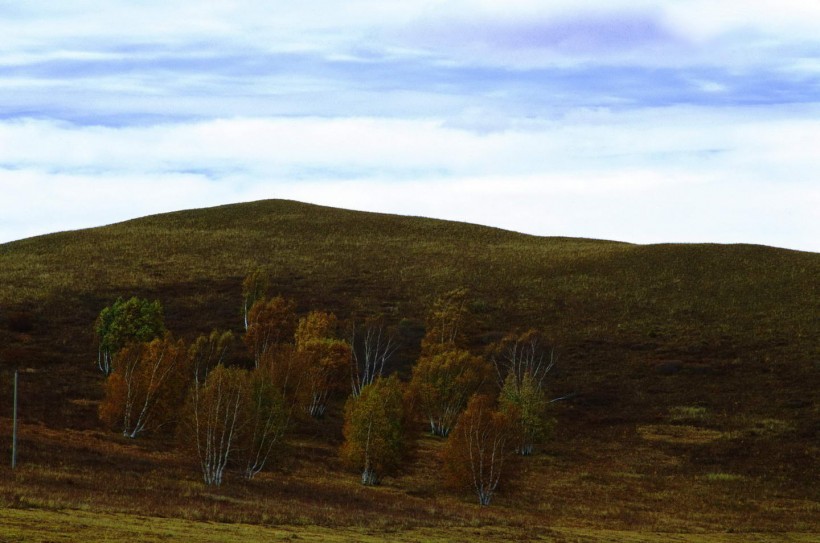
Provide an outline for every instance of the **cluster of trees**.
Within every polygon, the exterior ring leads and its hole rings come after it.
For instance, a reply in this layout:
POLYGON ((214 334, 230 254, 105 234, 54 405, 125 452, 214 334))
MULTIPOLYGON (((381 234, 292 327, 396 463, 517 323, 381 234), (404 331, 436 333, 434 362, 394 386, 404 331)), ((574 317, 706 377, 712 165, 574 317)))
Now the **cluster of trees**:
POLYGON ((229 363, 229 352, 236 344, 234 333, 214 331, 189 343, 173 337, 164 326, 161 304, 139 299, 119 300, 101 312, 96 324, 100 353, 98 363, 106 378, 100 418, 132 439, 146 431, 175 428, 181 445, 198 457, 205 483, 219 485, 229 467, 250 479, 270 464, 295 418, 324 416, 333 397, 347 390, 341 456, 351 468, 359 471, 364 485, 372 485, 400 469, 412 449, 418 421, 423 420, 432 434, 446 439, 442 461, 447 480, 452 486, 471 490, 485 506, 514 467, 513 456, 532 454, 535 445, 547 438, 552 426, 543 382, 554 361, 540 334, 532 330, 504 337, 481 356, 468 348, 467 336, 471 326, 467 292, 461 289, 443 295, 430 308, 419 358, 407 384, 394 375, 384 377, 385 368, 398 345, 383 318, 353 320, 343 327, 334 314, 316 310, 298 318, 295 303, 280 296, 267 298, 264 275, 255 271, 243 282, 242 340, 249 353, 248 364, 229 363))
POLYGON ((339 338, 337 318, 332 314, 315 310, 298 319, 293 302, 280 297, 258 297, 245 316, 248 326, 242 338, 251 356, 252 364, 228 364, 228 352, 236 346, 234 334, 227 331, 215 331, 197 338, 189 344, 166 331, 160 303, 139 299, 119 300, 101 312, 95 327, 105 365, 99 367, 106 375, 104 394, 99 410, 101 420, 132 439, 147 431, 175 429, 182 446, 197 454, 206 484, 221 484, 226 467, 234 466, 247 478, 252 478, 266 466, 296 415, 320 417, 325 413, 329 399, 346 386, 352 354, 348 343, 339 338), (142 326, 140 320, 145 313, 152 315, 151 326, 142 326))
POLYGON ((443 465, 447 481, 452 487, 467 489, 475 493, 481 505, 489 505, 500 484, 512 475, 516 457, 533 454, 534 446, 548 438, 553 424, 544 385, 545 377, 554 364, 554 357, 540 333, 533 330, 511 334, 489 347, 486 358, 468 350, 465 331, 470 327, 466 291, 462 289, 448 293, 437 300, 429 313, 419 359, 413 368, 410 381, 405 386, 393 375, 388 379, 378 378, 371 384, 363 387, 359 396, 350 396, 345 407, 345 417, 343 455, 348 464, 360 470, 363 484, 376 484, 381 475, 392 473, 400 467, 412 445, 411 423, 421 417, 428 425, 431 434, 448 439, 443 450, 443 465))

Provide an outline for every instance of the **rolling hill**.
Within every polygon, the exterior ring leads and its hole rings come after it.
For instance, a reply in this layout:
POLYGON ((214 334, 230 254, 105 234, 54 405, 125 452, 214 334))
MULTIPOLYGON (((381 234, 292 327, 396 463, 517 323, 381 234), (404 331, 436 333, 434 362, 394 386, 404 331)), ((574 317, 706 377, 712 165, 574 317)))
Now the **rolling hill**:
MULTIPOLYGON (((107 443, 127 457, 127 445, 103 434, 95 415, 101 391, 92 326, 98 311, 118 297, 135 295, 163 301, 168 329, 188 339, 215 327, 241 330, 241 281, 250 270, 262 267, 271 277, 271 291, 296 299, 299 310, 330 309, 343 318, 355 312, 382 312, 397 326, 403 346, 391 369, 405 376, 417 353, 427 307, 440 293, 467 286, 476 323, 471 342, 477 351, 506 332, 523 327, 540 327, 554 344, 559 360, 550 383, 555 395, 573 396, 557 405, 557 435, 528 468, 535 473, 520 493, 510 492, 498 506, 517 510, 513 524, 547 523, 654 530, 718 530, 724 525, 750 531, 784 530, 817 532, 818 488, 806 475, 820 472, 818 454, 820 367, 820 255, 753 245, 670 244, 645 246, 597 240, 539 237, 457 222, 359 212, 274 200, 157 215, 99 228, 48 235, 0 245, 0 385, 5 399, 13 366, 24 371, 21 413, 30 430, 30 462, 46 464, 61 456, 81 465, 99 461, 98 453, 83 448, 81 436, 107 443), (691 509, 675 507, 679 499, 693 499, 691 509)), ((411 500, 429 500, 435 469, 428 461, 390 488, 411 500)), ((303 438, 310 453, 300 462, 327 462, 339 433, 332 423, 303 438)), ((395 525, 436 525, 435 513, 414 515, 402 496, 388 516, 395 525)), ((465 502, 447 496, 438 515, 463 527, 477 518, 465 502)), ((283 470, 291 485, 319 486, 332 509, 337 484, 302 479, 299 462, 283 470)), ((151 470, 157 456, 170 454, 167 440, 157 439, 141 450, 140 470, 151 470)), ((202 519, 259 522, 259 518, 240 519, 228 503, 226 512, 200 515, 202 519)), ((0 406, 0 440, 8 436, 9 401, 0 406)), ((231 500, 251 499, 256 490, 234 489, 231 500)), ((357 489, 356 508, 374 507, 357 489)), ((16 502, 7 481, 0 500, 16 502)), ((142 512, 180 516, 170 504, 168 510, 142 512)), ((49 481, 41 482, 42 492, 56 492, 49 481)), ((482 523, 501 522, 502 516, 489 515, 482 523)), ((314 510, 305 521, 322 523, 314 510)), ((427 439, 421 451, 439 446, 427 439)), ((340 523, 357 524, 356 515, 340 523)))

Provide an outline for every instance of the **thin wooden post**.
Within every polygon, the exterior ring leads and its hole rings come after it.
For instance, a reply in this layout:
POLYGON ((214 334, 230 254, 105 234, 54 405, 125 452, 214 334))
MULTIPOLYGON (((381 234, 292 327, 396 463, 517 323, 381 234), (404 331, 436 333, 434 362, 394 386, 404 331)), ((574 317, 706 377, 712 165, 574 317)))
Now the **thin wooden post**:
POLYGON ((18 371, 15 370, 14 378, 13 401, 13 428, 12 451, 11 466, 13 470, 16 466, 17 442, 17 414, 18 392, 18 371))

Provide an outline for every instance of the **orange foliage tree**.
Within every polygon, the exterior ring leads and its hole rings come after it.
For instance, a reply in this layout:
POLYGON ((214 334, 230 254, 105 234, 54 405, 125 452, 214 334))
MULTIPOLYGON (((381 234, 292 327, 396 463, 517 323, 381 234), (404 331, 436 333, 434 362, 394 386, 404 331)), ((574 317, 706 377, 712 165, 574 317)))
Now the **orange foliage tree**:
POLYGON ((179 432, 184 447, 195 449, 205 484, 218 486, 222 483, 224 472, 231 457, 237 448, 243 423, 243 417, 248 396, 248 371, 236 368, 226 368, 220 364, 210 372, 204 382, 191 386, 182 414, 182 421, 179 432))
POLYGON ((204 382, 192 383, 183 411, 178 435, 182 448, 194 450, 199 461, 205 484, 220 485, 227 467, 232 464, 238 467, 244 477, 251 479, 267 465, 286 431, 289 415, 279 392, 263 369, 259 368, 250 371, 239 368, 227 368, 219 364, 208 375, 204 382))
POLYGON ((128 345, 119 352, 117 365, 105 384, 105 396, 100 406, 99 413, 102 420, 112 426, 120 426, 123 435, 133 438, 145 431, 159 428, 173 421, 184 398, 185 392, 191 379, 188 351, 183 341, 173 339, 170 334, 147 343, 136 343, 128 345))
POLYGON ((474 395, 470 400, 465 411, 461 414, 443 452, 445 472, 448 484, 456 488, 470 488, 476 495, 481 506, 489 505, 503 478, 510 475, 510 462, 512 458, 511 442, 514 432, 511 421, 507 414, 496 409, 491 397, 484 395, 474 395))
POLYGON ((253 355, 256 367, 269 350, 273 349, 279 344, 291 341, 294 335, 296 323, 295 302, 278 296, 269 300, 259 299, 251 308, 248 315, 248 327, 244 337, 244 341, 253 355))

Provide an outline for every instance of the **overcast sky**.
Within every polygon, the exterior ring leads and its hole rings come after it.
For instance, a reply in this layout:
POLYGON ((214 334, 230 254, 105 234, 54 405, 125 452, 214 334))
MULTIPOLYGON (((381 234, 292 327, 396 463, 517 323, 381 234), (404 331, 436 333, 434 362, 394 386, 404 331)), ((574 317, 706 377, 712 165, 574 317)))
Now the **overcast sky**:
POLYGON ((269 198, 285 198, 348 208, 462 220, 542 235, 580 236, 639 242, 747 242, 820 252, 820 1, 761 0, 573 1, 492 0, 231 2, 0 0, 0 243, 44 233, 100 225, 160 212, 269 198))

